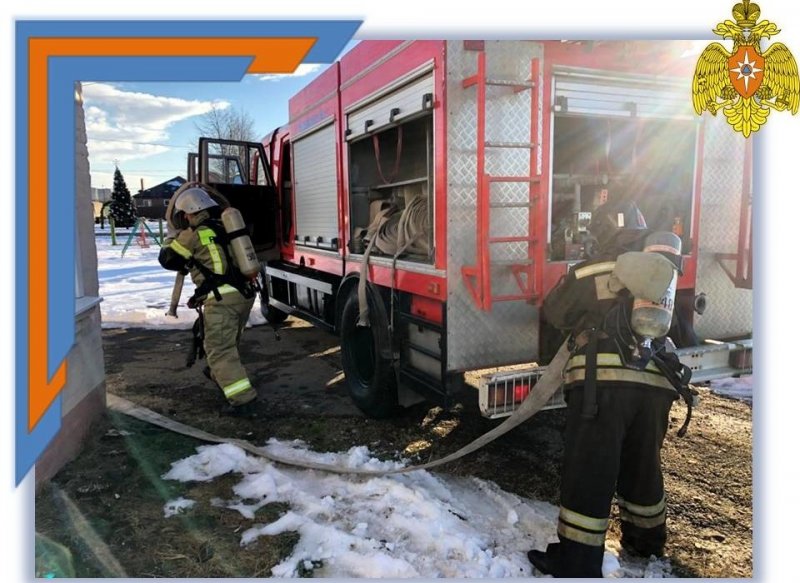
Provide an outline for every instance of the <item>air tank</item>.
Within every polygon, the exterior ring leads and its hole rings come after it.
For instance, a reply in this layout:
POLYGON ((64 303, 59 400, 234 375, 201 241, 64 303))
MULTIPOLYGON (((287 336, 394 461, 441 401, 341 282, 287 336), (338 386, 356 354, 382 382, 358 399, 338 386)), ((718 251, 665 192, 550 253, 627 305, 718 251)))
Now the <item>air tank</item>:
POLYGON ((222 222, 229 239, 230 249, 237 266, 243 275, 248 278, 254 278, 259 274, 261 267, 241 214, 237 209, 230 207, 224 210, 221 215, 222 222))
MULTIPOLYGON (((671 327, 678 277, 678 271, 676 267, 669 286, 660 300, 655 302, 640 298, 634 298, 631 316, 631 326, 635 333, 642 337, 639 348, 642 357, 649 359, 652 340, 666 335, 671 327)), ((643 252, 661 253, 677 265, 680 265, 681 255, 681 239, 673 232, 657 232, 649 235, 645 240, 643 252)))

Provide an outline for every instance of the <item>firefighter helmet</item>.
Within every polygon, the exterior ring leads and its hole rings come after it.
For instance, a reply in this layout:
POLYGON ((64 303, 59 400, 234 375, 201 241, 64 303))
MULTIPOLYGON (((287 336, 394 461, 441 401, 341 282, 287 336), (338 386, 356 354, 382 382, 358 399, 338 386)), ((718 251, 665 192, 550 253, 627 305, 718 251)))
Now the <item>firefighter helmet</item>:
POLYGON ((642 214, 636 204, 631 201, 618 201, 616 202, 608 202, 600 206, 593 214, 589 227, 590 233, 597 241, 600 250, 606 250, 612 245, 624 246, 638 239, 647 232, 648 227, 642 214))
POLYGON ((188 214, 192 214, 214 207, 219 206, 203 188, 196 187, 190 188, 181 193, 175 202, 175 210, 188 214))

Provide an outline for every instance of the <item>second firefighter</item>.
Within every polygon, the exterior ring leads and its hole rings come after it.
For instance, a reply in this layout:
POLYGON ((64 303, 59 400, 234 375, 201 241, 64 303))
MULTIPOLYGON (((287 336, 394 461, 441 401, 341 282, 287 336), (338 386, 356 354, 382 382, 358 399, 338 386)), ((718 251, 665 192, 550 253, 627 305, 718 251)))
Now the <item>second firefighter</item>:
POLYGON ((552 325, 571 334, 572 353, 564 372, 564 385, 567 402, 567 420, 561 484, 561 504, 557 529, 559 542, 550 544, 545 551, 531 550, 528 557, 539 571, 558 577, 601 577, 606 533, 609 525, 610 507, 615 494, 619 506, 623 547, 632 553, 646 557, 663 555, 666 538, 666 506, 660 453, 668 425, 670 408, 678 396, 676 376, 659 365, 671 360, 665 353, 664 337, 654 339, 655 354, 639 352, 630 326, 633 297, 649 296, 654 303, 670 290, 680 258, 642 252, 642 242, 648 231, 640 211, 633 202, 606 203, 595 212, 589 229, 598 242, 597 255, 575 266, 544 301, 544 315, 552 325))

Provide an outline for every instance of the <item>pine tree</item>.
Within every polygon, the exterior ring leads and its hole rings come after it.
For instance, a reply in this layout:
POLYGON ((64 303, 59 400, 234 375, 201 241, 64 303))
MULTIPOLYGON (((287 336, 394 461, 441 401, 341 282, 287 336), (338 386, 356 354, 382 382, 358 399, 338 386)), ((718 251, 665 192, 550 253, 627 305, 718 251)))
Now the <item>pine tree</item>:
POLYGON ((110 216, 114 217, 115 226, 120 227, 129 227, 133 226, 136 220, 136 210, 123 176, 118 167, 116 167, 114 175, 113 184, 112 199, 110 207, 110 216))

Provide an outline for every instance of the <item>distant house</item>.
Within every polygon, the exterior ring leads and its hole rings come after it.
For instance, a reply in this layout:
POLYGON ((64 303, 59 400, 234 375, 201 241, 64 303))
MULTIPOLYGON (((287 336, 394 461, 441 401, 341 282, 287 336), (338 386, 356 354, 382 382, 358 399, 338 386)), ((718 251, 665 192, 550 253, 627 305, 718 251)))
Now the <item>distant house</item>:
POLYGON ((100 201, 96 200, 92 200, 93 214, 94 222, 99 224, 101 214, 103 207, 104 203, 100 201))
POLYGON ((164 218, 167 205, 175 191, 187 181, 183 178, 178 176, 167 181, 147 189, 140 191, 132 196, 135 204, 138 216, 153 219, 164 218))
POLYGON ((93 201, 106 202, 111 200, 111 196, 112 192, 110 188, 101 188, 91 187, 91 198, 93 201))

